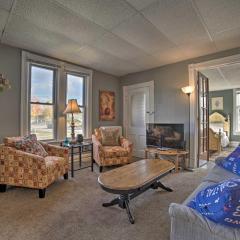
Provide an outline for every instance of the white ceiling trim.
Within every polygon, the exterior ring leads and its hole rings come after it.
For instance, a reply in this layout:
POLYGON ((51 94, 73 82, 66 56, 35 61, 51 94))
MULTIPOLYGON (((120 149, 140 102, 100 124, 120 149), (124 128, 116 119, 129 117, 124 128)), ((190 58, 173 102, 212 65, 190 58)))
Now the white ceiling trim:
POLYGON ((212 42, 213 42, 213 38, 207 26, 206 22, 205 22, 203 17, 200 12, 200 11, 195 2, 195 0, 191 0, 192 5, 194 10, 195 10, 196 13, 199 18, 199 19, 201 22, 208 36, 211 41, 212 42))

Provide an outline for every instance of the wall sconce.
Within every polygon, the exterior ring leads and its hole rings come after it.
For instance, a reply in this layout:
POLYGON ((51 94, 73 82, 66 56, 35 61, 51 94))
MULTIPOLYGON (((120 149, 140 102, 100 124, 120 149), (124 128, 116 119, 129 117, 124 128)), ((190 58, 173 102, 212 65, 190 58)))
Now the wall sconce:
POLYGON ((181 88, 182 92, 183 92, 189 96, 190 96, 190 94, 194 91, 194 87, 192 86, 188 86, 181 88))
POLYGON ((4 78, 2 74, 0 74, 0 92, 4 90, 5 89, 10 89, 11 87, 10 83, 8 79, 4 78))

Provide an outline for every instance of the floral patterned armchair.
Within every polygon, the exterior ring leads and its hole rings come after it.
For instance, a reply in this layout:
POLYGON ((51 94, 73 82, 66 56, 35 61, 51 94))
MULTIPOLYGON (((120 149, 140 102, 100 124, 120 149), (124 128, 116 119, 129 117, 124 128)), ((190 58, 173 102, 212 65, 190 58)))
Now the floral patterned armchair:
POLYGON ((106 146, 102 144, 102 138, 101 134, 100 129, 95 129, 95 133, 92 135, 93 149, 93 158, 95 162, 99 165, 99 171, 102 172, 102 168, 105 166, 120 165, 130 163, 132 160, 133 143, 123 137, 119 137, 119 145, 113 146, 106 146))
POLYGON ((57 179, 62 176, 64 176, 64 179, 68 179, 68 149, 40 142, 43 147, 47 153, 47 156, 44 157, 20 150, 19 150, 13 146, 15 140, 19 141, 19 137, 11 138, 5 138, 4 144, 0 144, 0 192, 6 192, 7 185, 25 187, 31 188, 39 190, 39 197, 44 199, 45 195, 46 188, 57 179))

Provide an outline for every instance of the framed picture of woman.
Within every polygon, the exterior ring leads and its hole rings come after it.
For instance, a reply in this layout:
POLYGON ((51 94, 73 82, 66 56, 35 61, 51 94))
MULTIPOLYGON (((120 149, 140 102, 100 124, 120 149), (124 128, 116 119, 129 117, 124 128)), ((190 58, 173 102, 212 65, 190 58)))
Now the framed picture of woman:
POLYGON ((102 121, 111 121, 115 119, 115 114, 116 116, 115 109, 115 93, 111 91, 100 90, 99 93, 99 120, 102 121))

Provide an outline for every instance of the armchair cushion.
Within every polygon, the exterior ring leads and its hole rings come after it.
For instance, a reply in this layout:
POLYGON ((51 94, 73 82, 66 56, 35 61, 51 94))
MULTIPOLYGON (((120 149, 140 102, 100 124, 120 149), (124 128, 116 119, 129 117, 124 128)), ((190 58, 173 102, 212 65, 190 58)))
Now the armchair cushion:
POLYGON ((122 147, 120 146, 104 146, 103 148, 104 156, 107 158, 123 157, 127 157, 128 155, 128 151, 122 147))
POLYGON ((104 127, 100 128, 102 144, 104 146, 119 146, 120 144, 120 134, 119 129, 115 128, 102 128, 104 127))

